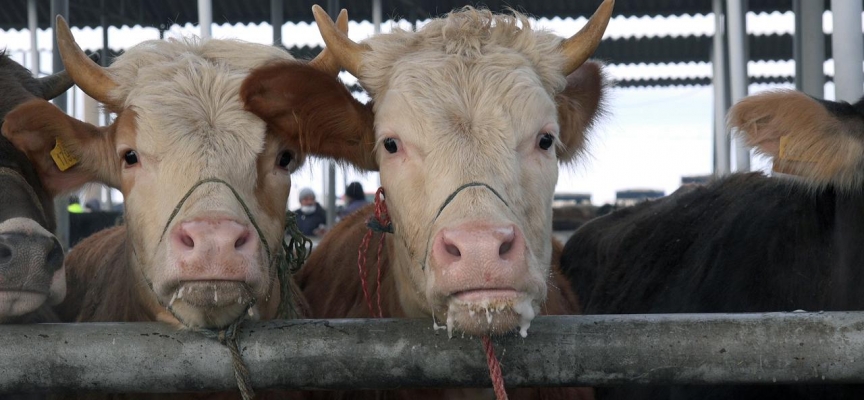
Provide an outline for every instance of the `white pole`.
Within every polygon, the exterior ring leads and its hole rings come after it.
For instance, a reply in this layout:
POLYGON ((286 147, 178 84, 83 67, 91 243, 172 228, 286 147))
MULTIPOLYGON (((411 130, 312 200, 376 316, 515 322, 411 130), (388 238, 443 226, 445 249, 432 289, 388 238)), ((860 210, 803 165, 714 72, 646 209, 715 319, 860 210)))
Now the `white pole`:
POLYGON ((864 63, 864 37, 862 37, 862 5, 861 1, 841 0, 831 0, 833 19, 832 51, 834 60, 835 78, 835 97, 837 101, 856 102, 861 96, 864 89, 864 71, 861 70, 864 63))
POLYGON ((203 39, 207 39, 211 38, 212 12, 212 4, 211 0, 198 0, 199 23, 200 29, 200 37, 203 39))
POLYGON ((816 98, 824 98, 824 92, 825 78, 823 66, 825 59, 825 43, 822 22, 822 16, 824 12, 824 5, 823 1, 801 0, 794 0, 793 7, 795 14, 795 35, 794 39, 795 75, 796 89, 816 98))
POLYGON ((374 29, 374 33, 377 34, 381 32, 382 15, 382 11, 381 0, 372 0, 372 16, 374 29))
POLYGON ((39 53, 37 37, 38 25, 38 17, 36 4, 36 0, 28 0, 27 6, 28 18, 28 28, 30 32, 30 53, 31 69, 34 76, 38 77, 40 70, 39 53))
POLYGON ((714 176, 719 177, 730 173, 730 148, 729 137, 726 132, 725 119, 725 113, 729 106, 728 83, 727 55, 726 51, 724 5, 724 0, 713 0, 713 10, 715 21, 715 32, 713 40, 712 66, 713 72, 714 110, 714 176))
MULTIPOLYGON (((726 17, 728 30, 729 62, 729 67, 731 103, 735 103, 747 96, 749 83, 747 65, 749 59, 746 26, 746 18, 747 0, 728 0, 726 17)), ((735 164, 737 172, 745 172, 750 170, 750 152, 744 143, 743 139, 735 139, 735 164)))

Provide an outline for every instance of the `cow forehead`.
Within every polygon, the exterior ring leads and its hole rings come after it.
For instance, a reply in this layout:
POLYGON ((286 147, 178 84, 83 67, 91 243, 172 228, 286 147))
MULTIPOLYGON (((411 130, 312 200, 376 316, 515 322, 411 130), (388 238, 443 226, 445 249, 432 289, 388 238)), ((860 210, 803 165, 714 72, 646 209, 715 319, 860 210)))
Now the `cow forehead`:
POLYGON ((192 39, 144 42, 124 54, 108 71, 119 85, 114 94, 120 99, 124 109, 135 111, 135 148, 162 161, 168 160, 174 165, 192 167, 203 176, 247 175, 255 171, 255 160, 264 148, 265 123, 243 109, 239 96, 239 88, 251 69, 274 60, 291 59, 290 55, 273 47, 235 41, 217 40, 203 41, 192 39))
POLYGON ((466 9, 449 13, 445 18, 434 19, 416 32, 397 30, 391 33, 373 36, 364 42, 371 50, 364 55, 360 79, 365 87, 375 95, 383 93, 388 89, 396 70, 413 63, 419 75, 432 76, 436 71, 430 66, 437 60, 445 60, 457 68, 472 68, 491 72, 497 67, 505 70, 526 67, 534 71, 540 83, 551 95, 563 89, 565 81, 560 71, 565 60, 559 49, 562 38, 545 31, 532 29, 529 19, 516 11, 512 14, 493 14, 489 10, 466 9))
POLYGON ((449 139, 462 144, 466 139, 478 145, 501 141, 507 143, 511 148, 526 135, 533 135, 545 125, 557 121, 555 102, 543 87, 536 73, 525 65, 516 69, 493 64, 468 67, 443 63, 425 67, 427 74, 410 67, 395 71, 392 83, 376 105, 376 125, 380 134, 393 132, 401 134, 414 130, 438 146, 449 139))

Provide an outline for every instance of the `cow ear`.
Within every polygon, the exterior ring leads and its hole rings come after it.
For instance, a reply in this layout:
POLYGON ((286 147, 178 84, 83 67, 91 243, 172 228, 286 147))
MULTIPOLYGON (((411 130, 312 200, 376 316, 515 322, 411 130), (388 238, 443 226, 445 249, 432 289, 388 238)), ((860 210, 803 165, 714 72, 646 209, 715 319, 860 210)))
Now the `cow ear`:
POLYGON ((854 187, 861 183, 864 176, 858 169, 864 155, 864 143, 859 139, 863 125, 860 117, 848 104, 821 102, 797 91, 773 91, 745 98, 730 109, 727 122, 733 133, 743 138, 748 145, 755 147, 758 152, 773 157, 775 171, 798 176, 808 185, 819 187, 831 184, 840 187, 854 187))
POLYGON ((373 127, 374 121, 371 104, 365 105, 356 100, 338 79, 305 64, 297 61, 276 63, 256 69, 247 77, 241 88, 241 96, 246 109, 264 120, 271 131, 284 135, 288 142, 304 155, 313 155, 351 164, 359 169, 373 171, 378 169, 374 154, 375 135, 373 127))
POLYGON ((2 134, 8 138, 13 145, 25 154, 36 169, 47 192, 52 196, 74 190, 89 182, 99 179, 82 160, 96 156, 91 152, 105 139, 97 127, 77 120, 67 115, 54 105, 42 99, 34 99, 18 106, 7 114, 2 127, 2 134))
POLYGON ((603 113, 603 106, 606 87, 606 81, 601 65, 595 62, 586 62, 575 71, 567 76, 567 84, 564 90, 556 96, 560 133, 559 137, 563 145, 558 150, 558 157, 561 162, 571 162, 584 151, 587 140, 587 133, 595 122, 603 113))

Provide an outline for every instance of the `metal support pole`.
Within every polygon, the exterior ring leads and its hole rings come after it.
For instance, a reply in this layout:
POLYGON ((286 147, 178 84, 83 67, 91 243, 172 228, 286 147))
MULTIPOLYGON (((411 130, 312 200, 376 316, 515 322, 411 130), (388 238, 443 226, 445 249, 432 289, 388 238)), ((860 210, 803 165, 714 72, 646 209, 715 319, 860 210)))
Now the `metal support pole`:
POLYGON ((200 29, 200 38, 207 39, 211 38, 212 12, 212 0, 198 0, 199 25, 200 29))
POLYGON ((715 32, 713 40, 712 62, 713 74, 714 108, 714 177, 720 177, 730 173, 730 146, 729 137, 726 130, 725 115, 730 105, 728 81, 727 53, 726 38, 724 0, 713 0, 712 4, 715 21, 715 32))
POLYGON ((30 54, 31 70, 34 76, 38 77, 40 74, 40 68, 38 42, 37 38, 38 24, 38 16, 36 0, 28 0, 27 6, 28 20, 28 27, 30 35, 30 54))
POLYGON ((102 28, 102 42, 101 57, 100 62, 102 66, 106 66, 110 65, 109 56, 108 32, 109 26, 107 19, 107 15, 105 7, 105 0, 100 0, 100 24, 102 28))
POLYGON ((372 15, 374 30, 375 35, 381 33, 382 13, 382 9, 381 0, 372 0, 372 15))
MULTIPOLYGON (((728 41, 729 80, 732 105, 747 96, 748 92, 749 81, 747 64, 749 59, 746 25, 746 14, 748 0, 727 0, 726 16, 728 41)), ((747 172, 750 168, 750 152, 742 138, 735 138, 735 164, 737 172, 747 172)))
POLYGON ((282 27, 284 24, 284 7, 283 0, 270 0, 271 10, 271 25, 273 29, 273 45, 282 47, 282 27))
MULTIPOLYGON (((336 211, 336 163, 332 160, 328 162, 327 177, 327 228, 330 229, 335 225, 336 211)), ((335 21, 340 11, 339 6, 340 8, 339 0, 327 0, 327 9, 331 19, 335 21)))
POLYGON ((861 1, 838 0, 831 0, 833 19, 832 50, 834 60, 835 78, 835 97, 837 101, 846 101, 852 103, 859 99, 864 89, 864 72, 861 67, 864 63, 864 37, 862 37, 862 24, 861 20, 862 6, 861 1))
POLYGON ((794 53, 795 63, 795 81, 796 89, 816 98, 824 98, 825 75, 823 66, 825 59, 825 43, 822 22, 822 16, 824 12, 824 2, 807 0, 793 0, 793 8, 795 16, 794 53))
MULTIPOLYGON (((62 196, 55 199, 55 213, 57 220, 57 228, 55 233, 59 241, 64 249, 68 249, 69 243, 69 228, 68 201, 66 197, 62 196)), ((50 6, 50 10, 52 32, 56 32, 56 16, 60 15, 67 19, 71 26, 72 21, 69 21, 69 16, 68 0, 51 0, 50 6)), ((52 34, 53 51, 52 58, 53 72, 58 72, 64 69, 63 63, 57 45, 56 34, 52 34)), ((53 100, 55 105, 66 113, 67 111, 67 95, 64 94, 57 97, 53 100)))
MULTIPOLYGON (((526 339, 513 334, 494 338, 497 353, 506 354, 502 369, 507 387, 624 385, 631 384, 805 384, 864 383, 864 312, 830 312, 820 313, 608 315, 536 317, 526 339)), ((430 319, 358 319, 352 320, 303 320, 244 323, 238 340, 255 390, 279 387, 287 389, 383 389, 429 387, 492 387, 481 340, 457 335, 448 340, 446 332, 434 330, 430 319)), ((159 323, 91 323, 71 324, 3 325, 0 330, 0 392, 77 391, 124 393, 236 390, 229 349, 210 337, 159 323)))

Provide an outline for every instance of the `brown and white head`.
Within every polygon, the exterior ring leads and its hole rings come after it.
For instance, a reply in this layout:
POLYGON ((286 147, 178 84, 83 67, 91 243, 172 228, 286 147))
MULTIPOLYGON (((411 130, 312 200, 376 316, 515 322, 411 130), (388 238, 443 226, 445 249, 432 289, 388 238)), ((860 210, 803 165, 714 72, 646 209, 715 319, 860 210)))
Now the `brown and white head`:
POLYGON ((727 122, 736 134, 742 137, 749 146, 755 147, 757 151, 773 158, 773 168, 775 172, 788 176, 794 182, 816 191, 831 187, 841 192, 860 191, 864 182, 864 98, 853 104, 815 99, 803 93, 789 90, 767 92, 747 97, 739 102, 730 109, 727 122))
MULTIPOLYGON (((524 331, 546 298, 552 253, 551 204, 560 162, 569 162, 583 150, 586 133, 599 111, 605 86, 600 65, 586 62, 599 43, 612 12, 613 0, 605 1, 582 31, 566 40, 547 32, 535 30, 523 14, 497 15, 488 11, 466 8, 431 21, 417 32, 400 31, 374 36, 359 44, 341 34, 318 6, 312 8, 325 42, 343 67, 356 76, 374 100, 368 108, 351 103, 344 106, 357 129, 352 133, 300 139, 317 142, 310 153, 345 161, 365 170, 379 170, 394 228, 392 263, 402 307, 410 317, 430 316, 468 334, 506 333, 522 325, 524 331)), ((292 101, 283 101, 283 108, 296 107, 292 101)), ((269 122, 270 116, 251 108, 269 122)))
MULTIPOLYGON (((84 181, 95 180, 119 189, 124 194, 128 263, 141 279, 141 292, 161 314, 156 317, 190 327, 221 328, 247 314, 273 317, 280 297, 277 270, 285 226, 285 213, 291 173, 302 160, 302 153, 283 136, 268 132, 265 122, 245 110, 239 94, 242 82, 252 68, 275 62, 303 64, 279 48, 236 41, 187 39, 147 41, 127 50, 110 67, 102 68, 88 59, 74 41, 64 20, 58 18, 58 44, 67 70, 81 89, 118 116, 109 127, 97 128, 65 116, 50 104, 30 103, 13 111, 16 125, 8 130, 31 157, 41 161, 45 169, 55 168, 47 154, 57 140, 79 163, 68 172, 84 181), (28 131, 42 131, 41 138, 25 140, 28 131)), ((310 62, 312 68, 335 81, 338 68, 326 54, 310 62)))

